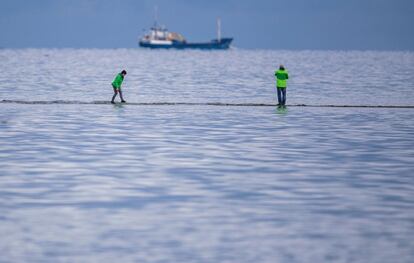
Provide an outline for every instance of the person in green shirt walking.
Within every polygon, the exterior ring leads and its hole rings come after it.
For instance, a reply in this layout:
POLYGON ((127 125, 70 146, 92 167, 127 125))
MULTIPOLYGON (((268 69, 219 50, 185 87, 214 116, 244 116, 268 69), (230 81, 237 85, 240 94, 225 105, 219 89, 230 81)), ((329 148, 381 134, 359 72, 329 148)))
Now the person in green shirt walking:
POLYGON ((275 76, 277 80, 277 88, 278 102, 278 106, 285 106, 286 104, 286 95, 287 81, 289 78, 287 70, 286 71, 283 65, 280 65, 278 70, 275 72, 275 76))
POLYGON ((117 75, 112 83, 113 91, 114 89, 114 94, 112 98, 111 103, 113 104, 115 103, 114 100, 116 97, 118 93, 119 93, 121 100, 122 103, 126 103, 126 102, 123 98, 121 88, 121 86, 125 76, 127 75, 127 72, 124 70, 122 70, 122 72, 118 74, 117 75))

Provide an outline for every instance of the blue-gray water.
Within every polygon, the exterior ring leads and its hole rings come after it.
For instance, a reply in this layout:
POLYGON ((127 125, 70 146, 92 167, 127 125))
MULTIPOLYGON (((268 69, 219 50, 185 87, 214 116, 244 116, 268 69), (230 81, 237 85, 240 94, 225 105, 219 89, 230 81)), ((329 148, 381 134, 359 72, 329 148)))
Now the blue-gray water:
POLYGON ((283 111, 273 107, 215 106, 201 105, 212 102, 237 103, 276 103, 273 70, 282 62, 289 70, 288 104, 334 105, 414 105, 414 52, 256 51, 232 50, 226 52, 113 50, 0 50, 0 100, 43 101, 66 100, 87 102, 109 100, 112 94, 110 83, 117 72, 123 68, 129 70, 124 85, 125 99, 130 102, 194 102, 200 105, 130 105, 34 104, 0 103, 0 262, 413 262, 414 255, 414 109, 372 108, 329 108, 289 107, 283 111))

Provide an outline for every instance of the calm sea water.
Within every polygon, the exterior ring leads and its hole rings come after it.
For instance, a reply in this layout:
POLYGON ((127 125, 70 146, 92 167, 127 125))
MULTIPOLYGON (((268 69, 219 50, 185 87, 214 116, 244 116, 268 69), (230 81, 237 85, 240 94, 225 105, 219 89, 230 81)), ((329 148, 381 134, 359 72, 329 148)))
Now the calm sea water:
POLYGON ((231 50, 224 52, 119 50, 0 50, 0 100, 21 100, 29 104, 0 102, 0 262, 413 262, 414 255, 414 109, 376 108, 329 108, 289 107, 279 111, 275 107, 211 106, 202 103, 276 103, 273 70, 282 62, 289 71, 288 104, 334 105, 414 105, 414 52, 264 51, 231 50), (29 102, 55 100, 88 102, 109 100, 112 94, 110 83, 117 72, 124 68, 129 72, 123 85, 126 101, 139 103, 164 102, 191 102, 199 105, 141 105, 33 104, 29 102))

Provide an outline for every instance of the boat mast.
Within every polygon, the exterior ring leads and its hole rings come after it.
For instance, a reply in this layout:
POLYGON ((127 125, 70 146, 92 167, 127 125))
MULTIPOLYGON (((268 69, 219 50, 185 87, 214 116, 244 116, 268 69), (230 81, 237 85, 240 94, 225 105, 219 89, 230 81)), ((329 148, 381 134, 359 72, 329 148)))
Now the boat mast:
POLYGON ((158 22, 157 24, 158 18, 158 6, 154 6, 154 27, 157 28, 158 26, 158 22))
POLYGON ((221 42, 221 20, 219 16, 217 19, 217 38, 218 42, 221 42))

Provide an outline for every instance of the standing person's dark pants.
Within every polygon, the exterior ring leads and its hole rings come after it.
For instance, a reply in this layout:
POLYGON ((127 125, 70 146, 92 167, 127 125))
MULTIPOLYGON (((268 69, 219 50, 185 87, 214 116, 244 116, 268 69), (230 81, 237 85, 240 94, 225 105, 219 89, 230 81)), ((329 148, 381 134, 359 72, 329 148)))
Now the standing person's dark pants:
POLYGON ((278 87, 277 88, 278 101, 279 105, 285 105, 286 103, 286 88, 282 88, 278 87))
POLYGON ((113 94, 112 101, 110 102, 114 103, 114 99, 115 99, 118 93, 119 93, 121 100, 121 102, 125 102, 124 101, 122 94, 121 88, 117 89, 116 87, 112 86, 114 91, 114 96, 113 94))

